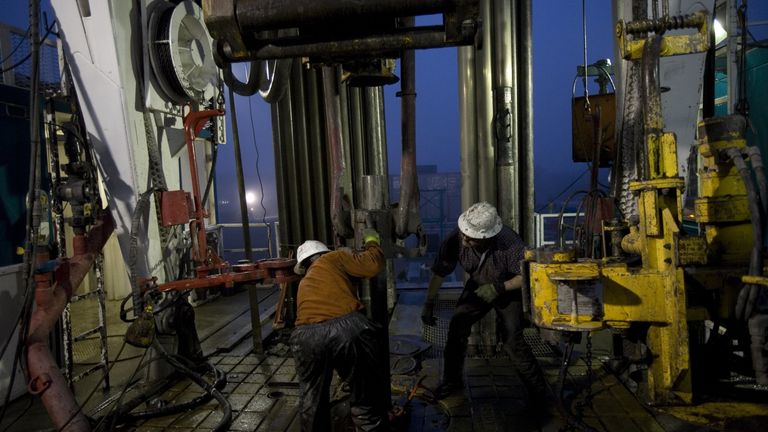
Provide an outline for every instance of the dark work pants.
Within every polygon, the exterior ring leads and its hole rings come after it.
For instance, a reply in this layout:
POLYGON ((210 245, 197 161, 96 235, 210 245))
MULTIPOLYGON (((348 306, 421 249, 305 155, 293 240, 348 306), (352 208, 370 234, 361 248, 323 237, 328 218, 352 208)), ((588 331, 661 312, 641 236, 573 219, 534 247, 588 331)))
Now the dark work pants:
POLYGON ((350 405, 354 423, 357 431, 388 431, 388 414, 390 402, 387 398, 386 386, 390 385, 387 380, 388 356, 382 349, 383 333, 379 325, 369 320, 362 313, 354 312, 322 323, 303 325, 294 329, 290 342, 294 356, 302 394, 300 404, 302 432, 323 432, 331 430, 330 404, 330 386, 334 369, 351 388, 350 405))
POLYGON ((504 333, 504 349, 510 357, 528 391, 531 398, 541 398, 545 392, 545 383, 541 369, 529 346, 523 336, 523 318, 522 303, 519 297, 515 298, 515 293, 507 293, 492 303, 488 303, 476 295, 473 290, 465 288, 458 301, 455 312, 450 321, 444 356, 444 362, 443 381, 457 383, 463 382, 462 375, 468 340, 472 326, 488 313, 493 308, 497 313, 503 326, 504 333))

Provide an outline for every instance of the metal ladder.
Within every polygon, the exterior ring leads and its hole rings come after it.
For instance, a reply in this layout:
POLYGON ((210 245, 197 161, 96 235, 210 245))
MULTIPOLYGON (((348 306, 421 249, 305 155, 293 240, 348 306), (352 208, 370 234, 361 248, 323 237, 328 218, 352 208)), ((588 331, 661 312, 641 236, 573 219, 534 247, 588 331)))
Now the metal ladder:
POLYGON ((100 369, 103 375, 102 386, 105 391, 110 387, 109 380, 108 351, 106 321, 106 309, 103 270, 103 254, 99 252, 94 267, 96 278, 96 288, 88 293, 73 296, 62 314, 64 349, 64 375, 70 386, 100 369), (99 325, 83 332, 73 337, 71 325, 71 315, 70 304, 86 299, 96 297, 98 301, 98 311, 99 325), (98 334, 101 349, 99 362, 77 375, 73 375, 74 363, 73 344, 87 339, 94 334, 98 334))

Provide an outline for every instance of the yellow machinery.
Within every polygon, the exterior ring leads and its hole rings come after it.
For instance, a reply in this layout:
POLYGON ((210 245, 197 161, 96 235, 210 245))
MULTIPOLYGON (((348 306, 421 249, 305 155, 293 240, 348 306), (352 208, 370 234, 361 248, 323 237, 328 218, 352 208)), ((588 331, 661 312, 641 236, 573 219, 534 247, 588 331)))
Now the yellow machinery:
MULTIPOLYGON (((704 121, 700 126, 700 194, 695 204, 695 218, 702 228, 702 235, 689 235, 681 231, 683 216, 682 194, 684 183, 678 172, 676 135, 663 131, 660 95, 655 75, 659 56, 702 52, 708 48, 708 17, 704 12, 688 16, 618 24, 617 34, 624 59, 643 60, 645 87, 644 149, 645 161, 638 181, 631 182, 629 188, 637 199, 639 219, 603 225, 603 250, 613 249, 611 256, 598 259, 579 259, 573 250, 542 248, 528 253, 531 316, 537 326, 564 331, 591 331, 604 328, 627 329, 634 323, 647 323, 649 327, 646 341, 652 356, 647 379, 649 402, 656 404, 690 403, 693 395, 689 343, 689 321, 732 317, 753 248, 749 201, 745 184, 728 152, 740 153, 745 146, 743 136, 744 124, 739 116, 704 121), (688 297, 693 290, 718 296, 719 311, 697 306, 688 297), (695 27, 695 35, 664 36, 666 30, 695 27)), ((761 283, 762 277, 756 276, 748 283, 761 283)))

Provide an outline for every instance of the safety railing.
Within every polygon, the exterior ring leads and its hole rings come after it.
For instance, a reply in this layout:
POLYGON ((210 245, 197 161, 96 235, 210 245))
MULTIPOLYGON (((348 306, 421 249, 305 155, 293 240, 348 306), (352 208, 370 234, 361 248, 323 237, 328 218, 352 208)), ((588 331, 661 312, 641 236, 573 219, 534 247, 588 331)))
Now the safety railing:
MULTIPOLYGON (((558 241, 558 221, 561 215, 558 213, 535 213, 535 246, 538 247, 548 245, 555 245, 558 241)), ((573 243, 573 227, 579 220, 583 222, 584 218, 584 213, 578 213, 573 212, 562 214, 564 230, 563 234, 565 244, 573 243)))
MULTIPOLYGON (((260 255, 264 258, 275 258, 277 255, 279 240, 279 221, 265 223, 253 222, 248 225, 251 233, 251 251, 254 259, 258 259, 260 255)), ((212 227, 219 232, 219 251, 220 255, 226 258, 235 256, 239 259, 245 259, 245 245, 238 247, 238 243, 233 239, 238 238, 242 243, 242 224, 238 223, 220 223, 212 227)), ((232 264, 238 260, 229 259, 232 264)))

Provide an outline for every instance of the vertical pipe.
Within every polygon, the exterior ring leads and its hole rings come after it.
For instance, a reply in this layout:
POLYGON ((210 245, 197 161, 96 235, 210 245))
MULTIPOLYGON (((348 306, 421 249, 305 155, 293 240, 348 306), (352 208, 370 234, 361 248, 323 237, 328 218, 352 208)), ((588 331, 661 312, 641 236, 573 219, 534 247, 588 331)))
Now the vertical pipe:
POLYGON ((343 200, 345 165, 343 146, 343 137, 339 85, 335 69, 329 66, 323 66, 322 72, 323 80, 326 131, 329 147, 329 163, 331 167, 331 199, 331 221, 334 233, 334 244, 341 245, 344 239, 350 237, 348 227, 344 224, 342 199, 343 200))
MULTIPOLYGON (((297 170, 297 163, 296 140, 293 127, 295 120, 292 107, 293 93, 295 89, 294 83, 292 81, 287 87, 286 92, 283 98, 278 104, 282 112, 281 119, 282 121, 280 126, 283 131, 283 138, 281 143, 284 153, 284 157, 283 162, 286 169, 285 172, 287 189, 288 207, 290 218, 289 237, 294 246, 298 246, 305 238, 302 223, 299 184, 299 176, 297 170)), ((300 67, 295 60, 291 68, 300 67)))
MULTIPOLYGON (((362 100, 361 89, 354 87, 348 87, 348 100, 349 110, 351 158, 353 162, 350 167, 353 174, 353 178, 358 179, 370 172, 366 168, 365 148, 367 148, 364 132, 365 128, 363 112, 364 110, 362 100)), ((361 197, 362 193, 359 182, 354 182, 355 192, 355 196, 361 197)))
MULTIPOLYGON (((245 253, 245 257, 248 261, 253 262, 253 257, 247 204, 245 200, 245 193, 244 176, 240 145, 236 106, 235 96, 232 87, 228 87, 228 93, 230 105, 230 112, 233 142, 233 150, 235 158, 238 193, 243 234, 243 238, 245 253)), ((263 344, 261 330, 261 321, 259 311, 259 305, 257 291, 253 288, 248 290, 251 315, 252 335, 252 340, 255 353, 259 354, 263 353, 263 344)))
POLYGON ((460 130, 460 160, 461 182, 461 207, 463 211, 478 201, 478 173, 477 169, 478 157, 477 134, 477 117, 475 107, 475 71, 474 67, 475 59, 474 47, 470 46, 457 47, 458 59, 459 108, 460 130))
MULTIPOLYGON (((383 86, 365 87, 365 113, 370 153, 369 166, 370 173, 380 179, 381 201, 380 209, 384 210, 389 208, 390 199, 389 192, 387 148, 383 86)), ((379 278, 379 282, 385 284, 386 300, 384 299, 387 311, 391 310, 394 306, 395 300, 395 288, 394 267, 392 259, 387 259, 384 276, 379 278)))
POLYGON ((253 261, 248 212, 247 205, 245 201, 245 192, 243 168, 240 145, 235 96, 231 87, 228 87, 228 92, 230 108, 230 117, 233 139, 233 150, 235 158, 236 170, 236 176, 242 228, 242 232, 245 252, 245 258, 249 261, 253 261))
POLYGON ((525 243, 532 246, 535 244, 535 225, 534 221, 535 203, 534 158, 533 92, 532 41, 532 0, 521 0, 518 16, 519 30, 518 40, 519 52, 518 61, 519 75, 518 86, 520 143, 519 148, 521 175, 520 179, 521 199, 521 220, 520 225, 525 243))
POLYGON ((293 123, 295 150, 295 164, 297 172, 296 180, 300 183, 299 201, 301 207, 296 209, 301 217, 301 223, 304 235, 301 240, 316 239, 315 227, 316 223, 314 216, 318 209, 313 205, 312 194, 308 192, 312 190, 312 180, 310 172, 310 162, 307 131, 307 110, 306 110, 303 68, 297 61, 291 71, 291 105, 293 116, 293 123))
POLYGON ((325 138, 320 103, 321 93, 318 83, 318 72, 312 69, 307 72, 307 100, 309 120, 309 138, 312 179, 312 193, 316 208, 315 217, 317 239, 327 244, 332 241, 328 216, 330 212, 327 199, 327 166, 325 162, 325 138))
POLYGON ((288 234, 288 228, 290 225, 290 214, 288 206, 286 179, 285 174, 284 153, 282 149, 282 132, 280 126, 282 121, 281 116, 281 111, 279 107, 280 101, 271 105, 272 130, 275 161, 275 171, 278 213, 277 236, 277 245, 278 255, 282 257, 287 257, 291 246, 288 234))
MULTIPOLYGON (((402 238, 406 237, 411 233, 415 233, 420 224, 419 207, 420 203, 416 167, 416 117, 415 100, 416 96, 415 85, 415 50, 402 50, 401 59, 401 119, 402 141, 401 176, 401 186, 399 204, 396 210, 395 226, 396 234, 402 238)), ((403 27, 408 28, 415 26, 415 17, 407 17, 402 19, 403 27)))
POLYGON ((477 149, 478 199, 495 205, 497 201, 496 192, 496 177, 495 152, 493 126, 492 70, 491 25, 492 16, 491 9, 491 0, 480 0, 480 14, 483 22, 482 29, 482 49, 475 52, 476 69, 477 125, 477 149))
POLYGON ((520 231, 519 199, 520 190, 518 180, 519 173, 517 99, 517 41, 516 32, 513 26, 517 21, 517 1, 503 0, 492 0, 493 13, 492 30, 494 35, 492 49, 494 66, 493 71, 494 112, 493 122, 496 146, 497 190, 497 208, 504 223, 516 231, 520 231))
MULTIPOLYGON (((380 86, 365 88, 365 119, 368 147, 371 152, 371 157, 368 164, 370 174, 375 175, 387 176, 388 172, 387 149, 385 118, 383 88, 380 86)), ((389 193, 387 183, 384 186, 384 193, 385 203, 389 204, 389 193)))
MULTIPOLYGON (((351 116, 349 112, 349 86, 342 83, 342 71, 340 66, 334 67, 338 91, 339 109, 341 125, 341 132, 342 144, 341 149, 343 158, 344 168, 341 182, 342 184, 342 195, 343 201, 346 201, 351 209, 356 208, 357 198, 354 187, 353 174, 352 169, 348 169, 352 164, 352 150, 350 126, 350 122, 351 116)), ((348 231, 348 238, 353 236, 352 229, 347 221, 345 223, 348 231)))
POLYGON ((739 27, 737 9, 737 0, 728 0, 726 3, 726 20, 727 22, 725 30, 727 31, 726 66, 726 71, 728 87, 727 98, 727 114, 734 114, 736 104, 739 96, 739 69, 738 64, 739 27))

